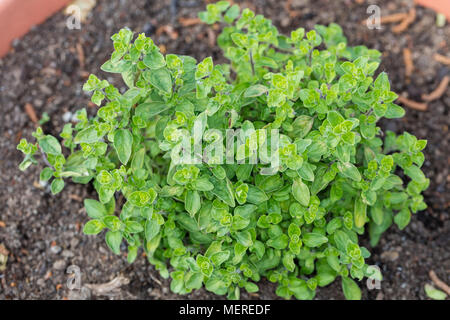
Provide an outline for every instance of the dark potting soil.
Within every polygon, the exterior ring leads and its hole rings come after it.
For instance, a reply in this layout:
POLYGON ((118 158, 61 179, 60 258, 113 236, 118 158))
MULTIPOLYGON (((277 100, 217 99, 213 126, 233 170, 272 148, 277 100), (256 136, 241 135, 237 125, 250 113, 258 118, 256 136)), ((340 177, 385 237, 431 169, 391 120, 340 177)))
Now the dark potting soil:
MULTIPOLYGON (((130 282, 108 296, 92 296, 98 299, 112 298, 163 299, 187 298, 170 293, 168 281, 161 278, 143 256, 130 266, 124 256, 112 255, 101 236, 84 236, 80 230, 87 219, 81 199, 94 196, 93 188, 69 183, 61 194, 52 197, 48 188, 39 185, 38 174, 42 164, 23 173, 17 169, 23 156, 15 148, 21 137, 30 138, 35 126, 23 109, 26 103, 31 104, 39 117, 46 111, 52 120, 43 126, 47 133, 58 134, 64 125, 63 116, 67 117, 79 108, 86 107, 92 115, 96 111, 89 103, 90 97, 81 90, 87 73, 94 73, 111 81, 118 86, 124 86, 119 79, 99 70, 100 65, 109 58, 112 48, 110 36, 122 27, 127 26, 137 32, 144 32, 167 52, 191 55, 199 60, 211 55, 215 61, 225 62, 219 49, 213 45, 219 31, 203 24, 184 26, 180 23, 179 18, 194 18, 205 6, 204 1, 184 0, 175 1, 117 0, 100 0, 79 30, 68 30, 65 15, 58 13, 14 44, 13 51, 0 61, 0 243, 10 252, 5 270, 0 272, 0 299, 61 299, 77 297, 77 292, 69 290, 66 284, 68 279, 67 266, 78 265, 82 274, 82 284, 105 283, 120 275, 128 278, 130 282)), ((422 112, 408 109, 404 119, 383 121, 382 128, 400 132, 405 130, 428 142, 424 171, 431 180, 430 188, 424 193, 429 209, 413 216, 410 225, 401 232, 395 225, 384 234, 378 246, 370 249, 373 254, 368 262, 380 266, 384 276, 380 290, 369 290, 361 283, 364 299, 427 299, 423 287, 429 281, 428 272, 433 269, 444 282, 449 282, 450 269, 449 172, 450 157, 449 150, 449 115, 450 95, 448 90, 441 98, 430 103, 427 111, 422 112)), ((286 34, 300 26, 310 29, 317 23, 324 24, 335 22, 342 26, 351 45, 361 44, 383 51, 382 70, 388 73, 395 91, 416 100, 420 99, 421 94, 431 92, 445 75, 450 75, 449 69, 432 58, 435 53, 450 55, 450 25, 438 29, 434 11, 417 7, 417 19, 403 34, 394 34, 387 24, 380 30, 371 30, 360 22, 368 17, 366 1, 294 0, 287 3, 277 0, 259 0, 240 3, 266 15, 286 34), (411 49, 415 68, 411 79, 406 78, 402 53, 404 48, 411 49)), ((407 11, 414 1, 404 0, 369 2, 380 6, 382 15, 407 11)), ((242 294, 242 299, 275 299, 275 285, 262 280, 258 294, 242 294)), ((343 299, 340 282, 318 290, 317 299, 343 299)), ((188 299, 223 299, 203 290, 189 294, 188 299)), ((363 242, 368 245, 366 237, 363 242)))

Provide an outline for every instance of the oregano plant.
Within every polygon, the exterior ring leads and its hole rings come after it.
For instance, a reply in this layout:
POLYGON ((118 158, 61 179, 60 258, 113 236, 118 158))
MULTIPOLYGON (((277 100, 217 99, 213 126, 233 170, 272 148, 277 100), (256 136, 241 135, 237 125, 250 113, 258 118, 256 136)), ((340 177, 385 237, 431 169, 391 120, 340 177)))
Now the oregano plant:
POLYGON ((379 270, 365 263, 371 252, 359 244, 359 237, 368 232, 373 246, 393 223, 403 230, 413 214, 427 207, 421 194, 430 184, 421 169, 426 141, 405 132, 399 136, 376 125, 381 118, 401 118, 406 112, 394 102, 398 96, 391 89, 387 73, 375 74, 380 62, 380 52, 361 46, 350 47, 338 24, 318 25, 309 32, 300 27, 288 36, 279 33, 269 20, 246 9, 221 1, 210 5, 199 17, 208 24, 220 23, 225 25, 217 41, 230 64, 214 64, 211 56, 199 62, 192 57, 173 54, 163 55, 150 38, 124 28, 113 36, 114 51, 109 60, 100 67, 103 71, 121 74, 128 89, 122 93, 107 81, 91 75, 82 89, 92 92, 92 102, 99 107, 96 116, 89 118, 85 108, 76 113, 77 121, 65 125, 59 137, 45 134, 40 127, 33 133, 35 144, 22 139, 18 147, 25 155, 21 170, 37 163, 36 156, 41 153, 47 165, 40 173, 41 181, 51 181, 51 193, 56 194, 63 190, 66 179, 82 184, 93 183, 99 199, 84 199, 84 205, 90 219, 83 227, 86 235, 102 234, 111 250, 117 255, 126 249, 129 264, 135 260, 141 250, 164 278, 171 278, 171 291, 184 295, 200 287, 231 299, 239 299, 241 290, 256 293, 261 276, 279 284, 275 293, 284 298, 313 299, 317 289, 340 279, 346 299, 361 299, 361 293, 357 282, 369 277, 382 280, 379 270))

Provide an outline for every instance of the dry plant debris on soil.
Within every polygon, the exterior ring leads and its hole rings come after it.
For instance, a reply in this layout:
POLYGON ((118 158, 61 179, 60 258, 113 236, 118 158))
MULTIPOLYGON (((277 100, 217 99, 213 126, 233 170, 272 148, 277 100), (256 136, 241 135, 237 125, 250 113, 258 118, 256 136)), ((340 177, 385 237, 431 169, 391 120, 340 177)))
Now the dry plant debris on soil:
POLYGON ((432 269, 429 273, 429 275, 434 284, 441 289, 448 295, 450 295, 450 288, 446 283, 439 279, 435 272, 432 269))

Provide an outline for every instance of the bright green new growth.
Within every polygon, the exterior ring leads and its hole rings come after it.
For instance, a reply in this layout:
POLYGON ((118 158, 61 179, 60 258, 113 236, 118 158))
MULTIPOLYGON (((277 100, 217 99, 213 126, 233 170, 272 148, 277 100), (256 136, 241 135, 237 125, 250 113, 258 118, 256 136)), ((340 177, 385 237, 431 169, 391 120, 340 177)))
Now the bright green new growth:
POLYGON ((344 295, 349 299, 360 299, 361 293, 356 281, 368 277, 381 278, 380 272, 364 263, 370 254, 367 249, 358 245, 358 236, 368 230, 372 245, 376 245, 382 233, 394 223, 402 230, 409 222, 411 214, 427 208, 420 193, 428 187, 429 181, 421 170, 426 142, 407 133, 397 136, 392 132, 383 132, 376 125, 381 118, 401 118, 405 111, 394 103, 398 95, 391 91, 387 73, 374 74, 379 65, 380 52, 362 46, 348 47, 339 25, 319 26, 306 33, 303 28, 293 31, 289 37, 280 34, 267 18, 222 1, 211 5, 199 17, 208 24, 223 22, 227 24, 217 41, 232 64, 214 65, 210 57, 199 63, 191 57, 168 54, 164 56, 150 38, 140 34, 133 42, 133 33, 125 28, 112 37, 115 51, 102 67, 104 71, 121 74, 129 89, 123 94, 108 82, 91 75, 83 90, 93 91, 92 102, 101 107, 94 119, 88 119, 85 109, 77 112, 77 125, 67 124, 60 135, 70 155, 66 157, 58 140, 39 129, 33 134, 38 143, 32 144, 23 139, 17 148, 27 155, 19 168, 24 170, 37 160, 33 158, 40 148, 49 167, 42 170, 40 178, 44 181, 52 180, 51 191, 56 194, 64 188, 64 177, 78 183, 93 182, 100 201, 85 199, 85 208, 91 220, 83 227, 86 234, 97 234, 106 229, 106 243, 118 255, 126 243, 129 263, 135 260, 142 246, 149 260, 164 277, 171 277, 171 288, 175 293, 185 294, 202 287, 217 294, 239 300, 241 287, 251 293, 258 291, 257 282, 263 277, 278 283, 277 294, 284 298, 313 299, 318 286, 322 288, 341 276, 344 295), (237 160, 246 159, 268 139, 263 130, 280 129, 279 170, 271 175, 261 175, 264 164, 215 164, 213 160, 193 165, 175 165, 172 159, 184 135, 191 133, 196 122, 204 134, 203 149, 216 140, 214 134, 207 133, 207 129, 254 129, 259 139, 247 143, 235 153, 237 160), (121 209, 115 207, 118 193, 122 193, 126 200, 121 209))

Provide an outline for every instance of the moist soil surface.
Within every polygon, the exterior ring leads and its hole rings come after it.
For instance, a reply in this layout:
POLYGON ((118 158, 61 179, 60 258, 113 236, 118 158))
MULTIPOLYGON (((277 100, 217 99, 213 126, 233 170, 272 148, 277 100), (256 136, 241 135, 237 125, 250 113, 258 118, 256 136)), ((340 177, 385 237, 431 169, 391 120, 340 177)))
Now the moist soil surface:
MULTIPOLYGON (((89 96, 81 90, 88 73, 94 73, 109 80, 119 87, 124 86, 120 80, 98 70, 112 51, 111 35, 126 26, 137 32, 146 32, 165 52, 191 55, 199 60, 211 55, 215 61, 224 62, 220 50, 213 45, 220 30, 200 23, 187 26, 185 18, 195 18, 198 12, 204 9, 205 1, 99 0, 78 31, 66 28, 67 17, 58 13, 14 43, 13 50, 0 61, 0 106, 1 110, 0 133, 0 243, 9 253, 6 269, 0 272, 0 299, 68 299, 85 297, 79 291, 67 289, 68 267, 74 265, 80 268, 82 285, 105 283, 121 275, 129 279, 129 283, 106 295, 92 295, 90 299, 224 299, 201 289, 187 296, 178 296, 170 292, 168 281, 161 278, 143 256, 130 266, 125 257, 112 255, 101 236, 83 236, 81 229, 87 218, 82 202, 85 197, 96 197, 92 187, 68 183, 61 194, 52 197, 47 186, 40 186, 38 176, 42 163, 23 173, 17 169, 22 157, 16 146, 21 137, 30 138, 35 125, 25 111, 25 104, 31 104, 39 119, 45 111, 52 119, 43 126, 47 133, 58 134, 72 113, 85 106, 91 115, 96 113, 89 96)), ((429 281, 428 271, 434 270, 440 279, 449 283, 450 268, 449 171, 449 115, 450 95, 448 89, 441 98, 430 103, 427 111, 418 111, 407 108, 404 119, 383 121, 380 127, 400 133, 406 130, 421 139, 427 139, 426 158, 423 169, 432 182, 424 195, 429 208, 413 216, 410 225, 401 231, 392 226, 372 252, 369 263, 380 267, 384 276, 380 290, 370 290, 361 284, 364 299, 427 299, 423 287, 429 281)), ((416 20, 401 34, 392 33, 390 25, 383 25, 381 30, 371 29, 360 22, 368 17, 366 1, 292 0, 287 3, 277 0, 259 0, 239 3, 271 18, 285 34, 299 27, 311 28, 316 24, 338 23, 342 26, 351 46, 361 44, 383 51, 383 63, 380 69, 388 73, 395 91, 419 102, 421 94, 433 91, 445 75, 449 75, 449 69, 433 59, 435 53, 450 56, 450 26, 437 27, 435 12, 418 6, 416 20), (411 49, 414 66, 413 76, 406 77, 403 56, 403 48, 411 49)), ((370 1, 380 6, 382 15, 408 11, 413 1, 381 1, 370 1)), ((276 299, 275 285, 262 280, 258 294, 242 294, 242 299, 276 299)), ((318 290, 317 299, 344 299, 339 280, 331 285, 318 290)), ((362 242, 369 247, 367 237, 362 242)))

